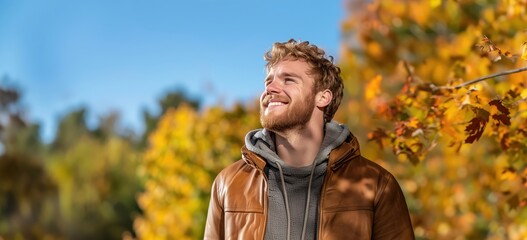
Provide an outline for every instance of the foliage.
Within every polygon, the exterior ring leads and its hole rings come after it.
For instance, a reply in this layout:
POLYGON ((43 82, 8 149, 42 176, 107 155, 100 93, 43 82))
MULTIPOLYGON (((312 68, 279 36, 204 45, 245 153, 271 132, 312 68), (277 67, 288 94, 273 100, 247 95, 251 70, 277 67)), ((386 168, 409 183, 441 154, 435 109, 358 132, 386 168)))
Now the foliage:
POLYGON ((54 239, 59 237, 59 222, 54 216, 58 213, 57 202, 57 187, 55 183, 48 174, 41 161, 26 155, 9 153, 0 156, 0 196, 0 212, 2 217, 0 220, 0 235, 11 239, 16 237, 24 237, 32 239, 43 239, 41 238, 54 239))
POLYGON ((58 196, 59 200, 61 224, 61 231, 67 239, 120 239, 123 232, 131 230, 133 216, 139 212, 134 199, 136 192, 140 191, 140 182, 136 174, 136 167, 138 166, 139 152, 133 148, 134 142, 116 134, 115 126, 111 123, 117 121, 115 113, 101 119, 101 124, 94 135, 85 125, 85 108, 71 112, 63 118, 59 125, 59 130, 52 149, 47 158, 47 167, 59 189, 58 196))
POLYGON ((338 118, 355 128, 361 138, 371 140, 364 146, 366 155, 380 161, 397 156, 398 162, 383 161, 402 183, 409 202, 417 237, 421 239, 449 239, 457 237, 475 239, 527 239, 527 157, 527 104, 526 43, 527 1, 412 1, 379 0, 371 2, 349 1, 350 16, 342 24, 345 39, 341 62, 348 93, 338 118), (378 147, 388 148, 392 151, 375 151, 378 147))
POLYGON ((25 119, 20 101, 22 93, 15 88, 0 86, 0 152, 0 217, 0 239, 119 239, 125 231, 132 232, 132 220, 139 211, 134 198, 135 194, 140 191, 141 182, 136 173, 139 155, 132 138, 118 134, 117 128, 118 114, 113 113, 102 118, 98 127, 92 131, 85 126, 86 108, 71 112, 59 121, 59 130, 52 144, 43 143, 40 138, 38 125, 25 119))
MULTIPOLYGON (((30 123, 25 119, 24 112, 20 102, 21 95, 16 87, 5 84, 3 87, 0 83, 0 155, 3 153, 19 153, 27 150, 27 146, 31 144, 32 154, 42 153, 43 147, 39 140, 39 125, 30 123)), ((9 78, 5 77, 3 80, 8 83, 9 78)))
POLYGON ((190 106, 195 109, 199 109, 201 103, 198 99, 194 99, 189 96, 184 90, 178 89, 179 90, 171 91, 167 92, 162 98, 158 100, 158 104, 160 108, 160 114, 154 114, 147 110, 143 110, 143 117, 145 125, 145 132, 143 133, 143 137, 141 141, 141 148, 147 147, 148 136, 154 131, 161 117, 165 114, 168 109, 172 108, 176 108, 182 104, 186 104, 190 106))
POLYGON ((58 223, 52 216, 59 211, 56 207, 57 186, 46 170, 41 154, 44 146, 40 143, 38 133, 39 127, 35 124, 29 123, 24 117, 20 101, 21 95, 15 87, 0 85, 0 197, 0 236, 9 238, 22 237, 35 239, 40 238, 54 239, 59 236, 58 223))
POLYGON ((139 198, 139 203, 145 214, 140 218, 136 219, 135 227, 138 237, 142 239, 198 239, 203 238, 203 233, 211 184, 216 174, 227 165, 240 158, 240 150, 243 143, 243 136, 250 130, 256 128, 259 124, 257 110, 253 107, 246 107, 239 105, 230 110, 214 107, 198 112, 189 105, 182 105, 177 108, 169 109, 160 120, 156 130, 150 135, 149 142, 150 146, 145 153, 141 169, 146 178, 145 191, 139 198))

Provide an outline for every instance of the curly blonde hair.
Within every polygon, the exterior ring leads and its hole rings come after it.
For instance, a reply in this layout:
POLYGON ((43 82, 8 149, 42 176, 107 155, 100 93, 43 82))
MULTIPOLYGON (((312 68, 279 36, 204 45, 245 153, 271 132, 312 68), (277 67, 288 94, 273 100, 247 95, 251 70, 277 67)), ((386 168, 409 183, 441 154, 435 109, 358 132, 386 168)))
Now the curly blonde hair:
POLYGON ((332 92, 333 98, 329 105, 324 109, 324 121, 328 122, 332 119, 340 104, 343 94, 343 87, 344 89, 342 78, 340 75, 341 69, 333 63, 333 56, 326 56, 325 51, 313 44, 311 44, 307 41, 302 42, 291 39, 289 41, 281 43, 279 42, 274 43, 272 49, 265 53, 264 58, 267 63, 266 65, 267 71, 276 64, 286 59, 289 60, 302 60, 310 64, 312 68, 309 74, 313 74, 315 79, 314 92, 318 92, 328 89, 332 92))

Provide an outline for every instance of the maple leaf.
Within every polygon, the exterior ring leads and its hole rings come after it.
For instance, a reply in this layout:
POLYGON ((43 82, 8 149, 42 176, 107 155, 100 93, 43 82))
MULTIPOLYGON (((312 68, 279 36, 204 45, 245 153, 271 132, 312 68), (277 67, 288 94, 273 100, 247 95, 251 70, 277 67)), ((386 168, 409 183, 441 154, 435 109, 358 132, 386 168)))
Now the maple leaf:
POLYGON ((508 126, 512 125, 511 124, 510 119, 510 115, 509 117, 510 112, 508 108, 503 105, 501 100, 497 99, 496 99, 489 102, 489 105, 494 106, 498 107, 497 108, 501 113, 492 115, 492 118, 508 126))
POLYGON ((508 115, 509 113, 510 115, 510 112, 507 107, 503 106, 502 101, 498 99, 496 99, 491 101, 490 100, 489 105, 494 106, 496 106, 500 112, 501 112, 508 115))
POLYGON ((508 126, 512 125, 511 124, 510 120, 510 116, 506 115, 502 113, 503 114, 496 114, 492 115, 492 118, 499 122, 500 122, 508 126))
POLYGON ((472 109, 476 115, 474 118, 469 121, 469 125, 465 128, 465 131, 468 135, 469 136, 465 139, 465 143, 472 143, 480 139, 487 123, 488 123, 490 114, 489 112, 483 109, 475 107, 472 109))

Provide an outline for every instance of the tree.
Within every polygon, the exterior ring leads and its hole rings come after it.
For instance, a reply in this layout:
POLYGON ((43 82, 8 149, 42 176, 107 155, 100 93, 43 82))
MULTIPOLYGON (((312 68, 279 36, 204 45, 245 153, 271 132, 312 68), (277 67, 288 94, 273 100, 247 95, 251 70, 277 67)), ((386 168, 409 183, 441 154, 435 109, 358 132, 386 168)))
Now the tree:
POLYGON ((81 138, 81 136, 89 134, 89 130, 86 124, 86 118, 87 108, 83 107, 76 110, 74 110, 66 114, 59 122, 58 129, 55 138, 52 143, 52 150, 63 150, 74 144, 77 139, 81 138))
POLYGON ((43 145, 40 140, 38 126, 25 120, 20 102, 21 94, 16 88, 0 85, 0 197, 0 236, 11 238, 19 237, 33 239, 42 238, 55 239, 60 237, 59 222, 53 216, 58 213, 57 186, 47 171, 42 157, 43 145))
POLYGON ((154 114, 147 110, 143 110, 143 117, 145 124, 145 130, 140 144, 143 148, 147 147, 148 137, 156 127, 157 123, 158 123, 160 118, 166 113, 168 109, 172 108, 176 108, 182 104, 186 104, 190 106, 194 109, 199 109, 200 105, 200 100, 190 97, 184 90, 179 89, 167 92, 163 97, 158 100, 158 104, 160 108, 160 114, 154 114))
MULTIPOLYGON (((24 110, 20 102, 21 98, 21 93, 16 87, 12 87, 5 84, 4 86, 0 85, 0 154, 5 153, 8 151, 14 153, 30 153, 37 155, 43 151, 43 144, 40 140, 39 131, 41 127, 37 124, 31 123, 27 121, 24 115, 24 110)), ((9 82, 9 78, 4 76, 4 82, 9 82)))
POLYGON ((240 159, 244 136, 250 129, 256 128, 259 124, 257 111, 255 107, 246 107, 238 104, 229 110, 225 110, 220 107, 212 107, 199 112, 193 107, 183 103, 177 108, 169 108, 160 120, 155 131, 149 137, 149 147, 145 153, 141 167, 141 171, 146 179, 145 192, 139 196, 138 201, 145 215, 135 220, 135 229, 140 239, 198 239, 203 238, 203 234, 212 181, 218 172, 230 163, 240 159))
POLYGON ((527 39, 525 29, 527 1, 413 1, 378 0, 369 2, 348 1, 350 16, 342 23, 345 39, 341 62, 348 93, 338 118, 352 126, 362 138, 370 138, 363 152, 376 160, 391 159, 394 153, 399 161, 382 161, 401 181, 407 196, 417 237, 421 239, 448 239, 461 236, 476 239, 525 239, 527 235, 526 223, 527 185, 526 155, 527 151, 527 116, 525 112, 527 105, 526 43, 527 39), (392 151, 375 151, 380 147, 392 151))
POLYGON ((68 239, 119 239, 124 232, 132 232, 132 222, 135 214, 140 214, 135 201, 135 194, 141 190, 141 183, 135 172, 139 162, 139 151, 134 148, 135 144, 132 139, 121 136, 116 128, 120 116, 115 112, 101 118, 97 128, 92 131, 85 126, 85 116, 86 108, 68 113, 59 123, 59 130, 53 143, 53 148, 47 157, 47 167, 58 187, 60 214, 56 217, 60 218, 62 235, 68 239))
POLYGON ((87 107, 68 112, 60 121, 58 131, 51 144, 45 144, 41 142, 38 125, 26 120, 20 99, 22 94, 15 88, 0 85, 0 197, 0 238, 17 239, 118 239, 125 233, 133 235, 133 219, 140 211, 135 200, 135 194, 141 191, 141 180, 136 174, 140 150, 132 134, 124 134, 118 129, 119 113, 113 112, 100 118, 99 124, 92 130, 87 127, 86 122, 87 107))

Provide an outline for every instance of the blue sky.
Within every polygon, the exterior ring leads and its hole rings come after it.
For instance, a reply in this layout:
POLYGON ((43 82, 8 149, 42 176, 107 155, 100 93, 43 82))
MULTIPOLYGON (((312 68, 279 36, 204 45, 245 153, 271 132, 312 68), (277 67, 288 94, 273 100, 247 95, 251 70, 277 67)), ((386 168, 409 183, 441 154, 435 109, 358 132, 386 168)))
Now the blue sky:
POLYGON ((256 98, 263 89, 263 80, 265 73, 263 55, 276 41, 286 41, 291 38, 307 40, 320 46, 337 58, 340 47, 340 24, 345 15, 342 1, 258 0, 132 1, 117 0, 113 1, 71 1, 61 0, 39 1, 14 1, 0 0, 0 77, 5 81, 7 75, 10 85, 15 85, 23 91, 23 102, 29 119, 42 125, 42 136, 47 141, 51 140, 56 130, 58 119, 69 111, 84 106, 89 109, 88 122, 93 123, 101 116, 113 111, 120 112, 122 119, 121 125, 142 132, 141 110, 145 108, 155 112, 157 100, 168 90, 180 88, 185 89, 190 95, 199 97, 206 106, 221 104, 228 107, 234 102, 246 102, 256 98))

